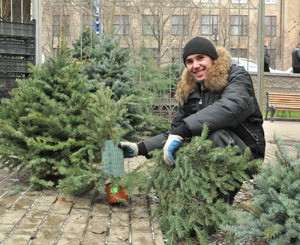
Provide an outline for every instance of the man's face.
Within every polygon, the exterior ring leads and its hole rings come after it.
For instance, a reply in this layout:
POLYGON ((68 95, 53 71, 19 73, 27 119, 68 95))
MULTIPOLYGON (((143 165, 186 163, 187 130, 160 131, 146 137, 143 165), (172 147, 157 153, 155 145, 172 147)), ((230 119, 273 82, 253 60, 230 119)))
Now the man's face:
POLYGON ((192 54, 187 57, 185 63, 188 70, 191 75, 198 81, 204 81, 208 71, 212 66, 213 65, 213 61, 209 56, 201 54, 192 54))

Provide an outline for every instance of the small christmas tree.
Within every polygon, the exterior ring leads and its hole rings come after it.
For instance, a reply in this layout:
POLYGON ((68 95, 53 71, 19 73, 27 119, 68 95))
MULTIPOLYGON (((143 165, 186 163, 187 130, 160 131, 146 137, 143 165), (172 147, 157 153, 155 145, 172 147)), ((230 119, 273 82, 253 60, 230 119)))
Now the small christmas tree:
POLYGON ((0 113, 0 153, 2 164, 2 168, 7 167, 11 169, 19 167, 29 167, 31 171, 30 179, 31 183, 44 188, 55 186, 59 179, 67 179, 63 183, 68 182, 68 190, 79 193, 91 189, 96 185, 94 180, 99 180, 99 174, 104 179, 108 179, 101 170, 101 148, 106 140, 118 140, 124 132, 119 128, 116 122, 121 120, 126 110, 125 104, 133 97, 123 97, 118 101, 111 100, 111 92, 108 87, 103 91, 101 87, 96 93, 91 94, 87 81, 87 77, 83 75, 81 65, 76 62, 71 55, 66 43, 62 42, 56 57, 51 57, 40 67, 32 67, 33 74, 31 78, 19 82, 19 87, 12 91, 13 98, 4 100, 0 113), (83 174, 89 174, 90 179, 84 179, 81 184, 79 180, 83 174))
MULTIPOLYGON (((56 57, 51 57, 40 67, 31 67, 33 74, 29 79, 18 81, 20 86, 12 91, 12 99, 3 101, 0 114, 0 153, 3 167, 14 168, 18 166, 30 166, 31 172, 31 182, 44 187, 51 187, 61 175, 58 169, 60 165, 67 166, 71 165, 69 156, 81 150, 86 147, 86 114, 89 98, 89 89, 86 84, 87 78, 81 74, 81 67, 72 57, 69 50, 66 47, 66 43, 62 42, 58 50, 56 57)), ((89 156, 86 154, 85 159, 89 156)))
POLYGON ((281 245, 300 244, 300 177, 300 145, 295 145, 297 155, 295 159, 290 158, 285 148, 283 143, 280 139, 275 137, 275 141, 278 147, 278 151, 276 151, 276 155, 278 163, 270 165, 263 165, 260 173, 254 179, 255 186, 253 196, 253 204, 244 204, 247 211, 241 211, 237 213, 238 220, 237 225, 232 225, 224 226, 224 230, 229 231, 229 233, 234 234, 236 244, 242 241, 259 238, 266 240, 268 244, 277 245, 281 245))
POLYGON ((115 174, 115 171, 108 171, 105 165, 103 169, 103 158, 107 157, 102 154, 108 139, 116 143, 117 143, 123 133, 121 129, 116 122, 119 121, 127 110, 126 105, 133 97, 123 97, 117 102, 111 99, 111 90, 107 87, 104 92, 101 87, 96 93, 92 95, 92 102, 88 108, 89 112, 87 117, 89 130, 87 136, 87 140, 89 147, 87 150, 89 157, 88 161, 82 161, 79 155, 80 154, 86 155, 85 150, 72 155, 71 159, 73 163, 73 168, 67 168, 61 167, 59 171, 65 175, 65 177, 59 181, 59 186, 63 192, 75 195, 80 195, 80 194, 90 190, 95 189, 94 197, 97 197, 98 193, 103 191, 106 181, 110 180, 114 186, 118 184, 123 176, 115 174))
POLYGON ((117 102, 122 96, 128 96, 135 95, 135 97, 127 104, 128 110, 119 123, 125 131, 123 137, 124 138, 130 140, 136 140, 142 133, 144 134, 149 124, 149 118, 152 118, 148 101, 149 94, 145 95, 144 88, 138 84, 138 80, 134 80, 134 75, 136 71, 133 65, 129 49, 125 49, 120 46, 120 37, 113 33, 104 32, 99 38, 94 31, 87 29, 82 33, 82 37, 75 42, 74 47, 74 57, 79 57, 83 62, 84 72, 88 77, 89 82, 94 86, 93 91, 97 91, 101 87, 110 87, 112 94, 111 98, 117 102), (81 40, 85 41, 81 44, 80 45, 81 40))
POLYGON ((167 244, 175 244, 180 240, 191 244, 192 240, 190 235, 194 233, 195 239, 201 244, 207 244, 208 234, 213 230, 218 229, 224 222, 228 222, 234 220, 231 210, 231 205, 224 202, 220 195, 227 195, 228 192, 240 187, 243 181, 249 179, 246 173, 246 169, 259 165, 259 161, 248 162, 249 150, 248 148, 243 156, 239 154, 239 148, 229 146, 225 149, 221 148, 212 148, 212 142, 206 139, 208 131, 207 127, 205 126, 201 137, 193 137, 190 143, 183 144, 176 153, 175 167, 171 169, 164 163, 163 157, 161 151, 155 153, 153 159, 154 165, 149 168, 148 173, 151 177, 147 187, 149 192, 153 187, 159 199, 159 204, 152 217, 159 217, 159 224, 167 239, 167 244))

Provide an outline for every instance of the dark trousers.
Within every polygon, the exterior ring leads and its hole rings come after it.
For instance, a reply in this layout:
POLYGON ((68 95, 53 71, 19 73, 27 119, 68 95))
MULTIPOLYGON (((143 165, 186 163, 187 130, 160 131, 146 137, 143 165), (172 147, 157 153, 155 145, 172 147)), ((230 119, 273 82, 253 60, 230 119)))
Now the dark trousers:
POLYGON ((293 68, 293 73, 300 73, 300 68, 293 68))
POLYGON ((270 70, 269 65, 265 64, 264 65, 264 72, 270 72, 270 70))
MULTIPOLYGON (((247 147, 245 143, 235 134, 232 131, 223 129, 214 132, 209 135, 207 138, 213 142, 213 146, 211 147, 218 147, 225 148, 229 145, 233 146, 237 145, 241 149, 241 153, 242 155, 245 151, 247 147)), ((231 191, 230 190, 228 195, 224 195, 223 193, 219 192, 219 197, 217 198, 222 198, 226 202, 230 204, 232 204, 234 200, 234 196, 239 192, 240 188, 237 188, 235 190, 231 191)), ((252 169, 247 172, 250 176, 251 176, 256 173, 256 169, 252 169)), ((250 160, 254 160, 254 158, 251 153, 250 160)), ((240 183, 240 187, 242 186, 242 183, 240 183)))

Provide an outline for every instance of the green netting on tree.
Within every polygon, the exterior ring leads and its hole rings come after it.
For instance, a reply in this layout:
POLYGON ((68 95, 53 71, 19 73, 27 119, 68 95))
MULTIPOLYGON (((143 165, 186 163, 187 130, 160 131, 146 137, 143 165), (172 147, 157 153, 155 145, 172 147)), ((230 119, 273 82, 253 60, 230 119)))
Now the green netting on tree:
POLYGON ((124 162, 124 157, 123 152, 118 146, 113 143, 115 142, 111 140, 107 140, 105 143, 104 150, 102 151, 103 167, 104 172, 108 173, 108 174, 116 176, 116 177, 125 175, 124 162))

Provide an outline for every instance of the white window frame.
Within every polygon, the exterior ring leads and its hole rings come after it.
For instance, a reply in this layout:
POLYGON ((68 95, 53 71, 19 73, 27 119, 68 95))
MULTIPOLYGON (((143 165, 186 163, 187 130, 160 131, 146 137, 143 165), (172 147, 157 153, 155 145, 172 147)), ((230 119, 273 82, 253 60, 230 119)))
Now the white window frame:
POLYGON ((230 25, 230 32, 232 36, 247 36, 248 34, 248 15, 233 15, 231 16, 230 25), (232 22, 233 18, 237 18, 238 23, 234 23, 232 22))
POLYGON ((247 0, 232 0, 232 3, 239 3, 237 4, 242 3, 246 3, 249 1, 247 0))
POLYGON ((201 3, 208 3, 209 2, 213 3, 217 3, 220 1, 218 0, 201 0, 201 3))
POLYGON ((189 25, 189 16, 187 15, 173 15, 172 18, 172 27, 171 34, 174 35, 188 35, 189 25))
POLYGON ((275 16, 265 16, 265 36, 276 36, 276 31, 277 17, 275 16), (268 19, 269 19, 271 23, 269 24, 267 20, 268 19))
POLYGON ((212 35, 217 36, 218 34, 218 15, 202 15, 201 18, 201 34, 204 35, 212 35), (207 28, 202 28, 205 27, 207 28))
POLYGON ((129 35, 130 24, 129 21, 129 15, 115 15, 114 17, 113 26, 116 30, 118 34, 125 36, 129 35))
POLYGON ((265 0, 265 4, 276 4, 277 2, 277 0, 265 0))

